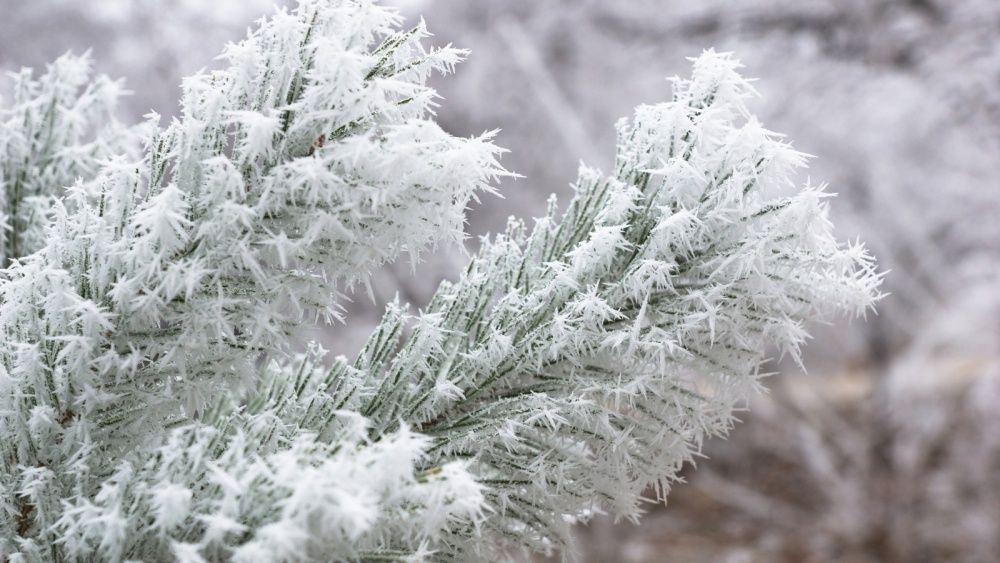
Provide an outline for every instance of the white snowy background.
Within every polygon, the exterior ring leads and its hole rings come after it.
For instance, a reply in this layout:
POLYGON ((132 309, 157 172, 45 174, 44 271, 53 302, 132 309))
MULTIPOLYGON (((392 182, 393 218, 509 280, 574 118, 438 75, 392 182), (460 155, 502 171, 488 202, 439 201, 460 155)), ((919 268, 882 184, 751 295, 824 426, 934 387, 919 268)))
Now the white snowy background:
MULTIPOLYGON (((580 159, 606 169, 613 159, 613 122, 639 103, 660 101, 669 95, 667 76, 688 71, 687 58, 709 47, 737 53, 762 94, 753 107, 768 128, 788 135, 798 149, 814 155, 809 179, 837 193, 832 218, 843 236, 864 238, 889 274, 878 316, 844 325, 817 327, 806 355, 807 375, 798 366, 775 361, 770 395, 755 402, 729 440, 708 443, 699 471, 673 490, 670 507, 653 507, 641 526, 598 521, 580 533, 583 560, 672 561, 987 561, 1000 552, 1000 61, 1000 2, 993 0, 621 0, 414 0, 394 2, 410 17, 424 16, 439 42, 471 49, 469 61, 436 85, 443 96, 438 118, 451 133, 467 135, 501 127, 498 143, 510 149, 503 163, 525 177, 503 183, 500 198, 488 197, 470 211, 468 248, 475 248, 477 236, 501 229, 508 215, 540 216, 549 192, 565 194, 580 159)), ((99 71, 124 78, 135 94, 126 99, 126 119, 135 120, 152 108, 166 115, 175 111, 180 77, 215 63, 214 56, 274 3, 269 0, 0 0, 0 69, 39 66, 68 50, 91 50, 99 71)), ((316 328, 329 349, 352 355, 393 294, 419 308, 443 277, 452 276, 465 259, 461 249, 442 249, 420 265, 399 264, 377 278, 374 303, 365 295, 354 296, 349 326, 316 328)))

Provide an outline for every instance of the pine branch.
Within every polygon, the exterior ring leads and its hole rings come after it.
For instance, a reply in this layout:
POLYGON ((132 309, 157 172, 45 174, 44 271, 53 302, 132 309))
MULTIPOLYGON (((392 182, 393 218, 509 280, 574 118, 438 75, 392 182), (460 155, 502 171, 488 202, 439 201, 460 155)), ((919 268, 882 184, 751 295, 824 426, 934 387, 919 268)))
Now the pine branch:
POLYGON ((574 196, 560 217, 554 200, 533 228, 512 218, 505 234, 487 241, 459 279, 443 283, 426 310, 413 317, 393 303, 356 360, 327 359, 317 347, 298 357, 289 352, 303 320, 336 317, 338 292, 397 255, 460 237, 466 203, 504 172, 489 134, 472 139, 453 138, 427 119, 436 95, 424 82, 432 71, 449 71, 463 52, 423 47, 424 25, 400 32, 400 17, 366 0, 306 0, 293 12, 280 11, 224 53, 227 68, 186 80, 181 116, 164 128, 151 118, 140 157, 116 156, 52 204, 44 242, 35 253, 15 262, 0 286, 0 426, 8 438, 0 446, 0 550, 22 560, 129 559, 199 561, 487 559, 517 548, 545 552, 567 545, 569 525, 602 510, 636 520, 648 486, 663 500, 683 463, 692 460, 706 438, 728 432, 734 413, 760 386, 760 365, 774 348, 797 357, 807 322, 835 312, 864 314, 879 297, 880 274, 861 245, 842 245, 832 237, 823 190, 807 187, 787 196, 806 158, 757 123, 744 104, 753 91, 731 56, 710 51, 695 59, 692 79, 674 79, 673 101, 637 108, 632 119, 621 121, 614 174, 582 167, 574 196))
POLYGON ((372 269, 403 252, 416 254, 429 245, 461 237, 464 209, 472 195, 503 173, 489 134, 473 139, 455 139, 426 118, 436 94, 424 83, 432 71, 447 71, 463 54, 451 48, 427 49, 420 43, 428 34, 422 25, 408 32, 395 31, 401 17, 369 2, 323 0, 303 2, 293 13, 281 11, 224 53, 228 68, 186 79, 181 117, 161 129, 152 115, 140 160, 117 156, 54 205, 44 247, 12 268, 0 291, 0 327, 9 345, 0 354, 4 369, 3 430, 11 439, 2 446, 4 464, 0 480, 7 491, 44 487, 54 509, 42 511, 32 496, 31 525, 0 519, 6 553, 18 549, 28 553, 47 545, 59 545, 54 523, 66 521, 59 502, 91 503, 104 480, 135 458, 144 444, 158 443, 167 427, 198 421, 216 398, 254 384, 258 364, 285 353, 303 319, 337 317, 338 288, 364 280, 372 269), (44 479, 23 469, 46 467, 44 479))
POLYGON ((789 174, 805 159, 760 126, 747 112, 743 101, 753 93, 731 56, 708 52, 696 59, 693 79, 675 81, 673 102, 638 108, 632 122, 621 122, 615 176, 583 168, 567 212, 557 221, 553 206, 530 232, 522 222, 512 221, 506 234, 487 244, 457 283, 444 283, 426 312, 417 317, 412 336, 396 345, 382 343, 382 334, 399 335, 399 311, 392 310, 357 363, 373 383, 357 394, 360 411, 370 418, 373 438, 394 430, 403 419, 437 440, 432 451, 435 461, 474 451, 473 472, 490 482, 486 528, 495 540, 546 550, 567 541, 566 516, 582 520, 601 506, 634 520, 640 513, 641 493, 652 484, 662 499, 683 463, 691 460, 706 437, 725 433, 732 423, 732 411, 759 387, 759 367, 772 347, 796 355, 806 335, 801 324, 831 310, 860 315, 873 305, 881 278, 861 246, 841 246, 831 235, 822 192, 810 187, 787 199, 776 194, 790 186, 789 174))
POLYGON ((0 110, 0 188, 4 192, 0 202, 0 215, 3 219, 0 234, 0 262, 5 267, 15 260, 33 252, 43 245, 45 221, 53 199, 61 197, 63 190, 81 178, 90 179, 96 173, 100 160, 127 148, 128 135, 112 118, 118 99, 123 93, 121 84, 102 75, 92 78, 89 56, 66 54, 49 65, 45 73, 36 78, 31 69, 25 68, 14 76, 12 107, 0 110))

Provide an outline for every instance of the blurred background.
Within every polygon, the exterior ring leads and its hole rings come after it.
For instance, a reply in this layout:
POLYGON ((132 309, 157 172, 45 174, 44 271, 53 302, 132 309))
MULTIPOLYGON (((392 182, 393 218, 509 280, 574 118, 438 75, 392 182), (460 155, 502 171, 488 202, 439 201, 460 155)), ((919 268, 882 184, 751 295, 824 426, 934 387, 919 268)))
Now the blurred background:
MULTIPOLYGON (((805 360, 807 374, 794 364, 774 361, 769 394, 753 401, 728 439, 706 443, 704 460, 673 488, 668 507, 651 505, 641 526, 601 519, 580 530, 579 555, 583 561, 759 562, 810 561, 988 562, 1000 560, 1000 1, 994 0, 468 0, 387 0, 412 20, 424 16, 437 40, 472 50, 455 76, 439 79, 441 125, 455 134, 470 135, 501 127, 498 143, 510 149, 504 164, 525 177, 503 183, 500 198, 488 196, 470 211, 468 250, 477 247, 477 237, 502 228, 508 215, 540 216, 549 193, 567 195, 579 161, 608 169, 614 156, 613 122, 639 104, 668 99, 667 76, 689 74, 688 58, 709 47, 737 53, 763 96, 751 106, 768 128, 787 135, 799 150, 815 155, 809 174, 812 183, 826 182, 836 194, 831 215, 843 238, 862 238, 889 273, 877 317, 816 327, 805 360)), ((238 39, 252 21, 271 10, 272 0, 0 0, 0 69, 42 65, 68 50, 91 50, 98 70, 124 79, 135 94, 126 100, 122 118, 135 121, 152 108, 167 116, 175 111, 180 77, 212 64, 225 41, 238 39)), ((466 259, 466 249, 441 249, 419 265, 400 264, 378 275, 374 302, 358 294, 350 303, 349 326, 318 327, 314 333, 334 352, 352 356, 392 296, 420 307, 443 278, 455 275, 466 259)))

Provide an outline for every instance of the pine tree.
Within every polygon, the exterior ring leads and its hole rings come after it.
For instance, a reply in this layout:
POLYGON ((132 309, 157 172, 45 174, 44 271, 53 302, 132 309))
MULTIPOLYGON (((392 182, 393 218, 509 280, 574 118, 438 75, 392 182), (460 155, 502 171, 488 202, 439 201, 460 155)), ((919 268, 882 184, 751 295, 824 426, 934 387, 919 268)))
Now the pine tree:
MULTIPOLYGON (((427 309, 415 315, 394 302, 356 360, 329 357, 317 346, 294 352, 304 321, 340 319, 339 292, 361 282, 388 259, 461 237, 465 206, 506 172, 489 134, 469 139, 449 136, 431 120, 436 94, 425 82, 432 72, 448 72, 465 54, 458 49, 424 47, 425 26, 399 31, 400 16, 367 0, 304 0, 291 12, 281 10, 223 52, 227 67, 185 80, 181 115, 163 127, 152 114, 133 149, 101 145, 102 164, 89 177, 66 162, 84 141, 71 136, 63 153, 30 144, 33 186, 71 185, 47 205, 38 251, 14 259, 0 286, 0 424, 7 439, 0 446, 0 548, 10 561, 67 560, 293 561, 488 558, 519 548, 545 552, 566 546, 569 526, 603 510, 635 520, 648 485, 662 501, 682 464, 692 459, 705 438, 727 432, 735 408, 760 386, 760 365, 773 347, 797 357, 805 322, 831 312, 864 313, 877 298, 880 276, 861 245, 842 245, 833 238, 821 189, 807 188, 783 197, 805 158, 758 124, 744 105, 753 91, 732 56, 709 51, 695 59, 692 79, 674 79, 672 101, 640 108, 621 123, 614 173, 582 168, 574 197, 560 215, 555 201, 533 227, 512 218, 505 234, 486 241, 458 280, 443 282, 427 309)), ((15 123, 3 131, 5 140, 27 134, 15 123)))

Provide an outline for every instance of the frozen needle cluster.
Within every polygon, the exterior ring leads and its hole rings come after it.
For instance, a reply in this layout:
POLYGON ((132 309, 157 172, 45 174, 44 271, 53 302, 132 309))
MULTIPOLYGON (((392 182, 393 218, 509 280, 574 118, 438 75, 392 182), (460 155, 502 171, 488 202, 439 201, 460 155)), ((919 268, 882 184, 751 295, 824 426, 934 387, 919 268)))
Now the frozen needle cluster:
POLYGON ((443 283, 428 308, 413 318, 394 303, 355 361, 292 351, 304 321, 340 318, 337 290, 361 282, 387 259, 460 237, 467 203, 505 172, 489 134, 470 139, 451 137, 429 119, 436 95, 424 82, 433 71, 449 71, 463 52, 423 46, 424 25, 399 32, 400 16, 365 0, 303 0, 293 12, 279 11, 222 54, 226 67, 185 81, 181 115, 162 127, 156 115, 136 131, 137 147, 118 147, 93 122, 98 103, 114 98, 105 78, 84 86, 79 70, 61 77, 58 62, 40 84, 25 79, 13 111, 6 111, 0 141, 9 240, 33 241, 3 247, 11 265, 0 284, 0 551, 9 561, 78 560, 278 561, 485 558, 517 549, 546 551, 566 545, 569 525, 601 510, 636 519, 644 490, 652 485, 662 499, 678 470, 708 436, 726 433, 735 408, 759 387, 759 367, 771 349, 797 354, 806 321, 828 312, 863 313, 877 297, 880 278, 862 247, 841 245, 832 237, 822 190, 809 188, 788 195, 791 176, 805 158, 758 124, 743 105, 752 92, 732 57, 710 51, 695 59, 692 79, 674 81, 672 102, 642 107, 620 124, 617 161, 612 175, 582 168, 573 199, 561 214, 552 206, 531 226, 512 219, 505 234, 486 242, 457 281, 443 283))
POLYGON ((44 224, 49 208, 65 187, 82 178, 91 178, 98 169, 100 160, 126 149, 127 134, 113 119, 118 98, 123 94, 120 84, 104 76, 92 78, 88 58, 68 54, 59 58, 38 78, 28 67, 13 75, 13 98, 9 108, 0 107, 0 222, 0 267, 5 267, 13 260, 39 249, 44 243, 44 224))

